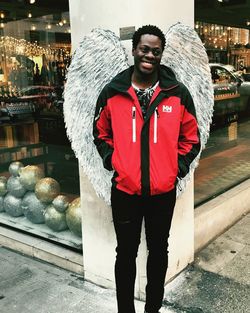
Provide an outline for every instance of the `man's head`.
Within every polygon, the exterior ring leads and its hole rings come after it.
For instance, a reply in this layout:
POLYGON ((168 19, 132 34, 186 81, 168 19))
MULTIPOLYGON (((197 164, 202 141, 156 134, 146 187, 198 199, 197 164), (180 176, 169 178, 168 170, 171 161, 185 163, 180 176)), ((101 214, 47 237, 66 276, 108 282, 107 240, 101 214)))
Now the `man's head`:
POLYGON ((134 55, 134 70, 137 75, 145 77, 145 74, 148 78, 150 76, 154 79, 158 72, 158 70, 161 60, 162 55, 165 45, 165 37, 161 30, 157 27, 152 25, 143 26, 136 31, 133 36, 132 43, 133 47, 132 52, 133 57, 134 55))
POLYGON ((141 39, 141 36, 146 34, 153 35, 157 37, 161 40, 161 45, 162 51, 164 50, 166 41, 163 33, 157 26, 151 25, 147 25, 143 26, 136 31, 135 32, 132 39, 132 45, 133 49, 137 49, 136 48, 141 39))

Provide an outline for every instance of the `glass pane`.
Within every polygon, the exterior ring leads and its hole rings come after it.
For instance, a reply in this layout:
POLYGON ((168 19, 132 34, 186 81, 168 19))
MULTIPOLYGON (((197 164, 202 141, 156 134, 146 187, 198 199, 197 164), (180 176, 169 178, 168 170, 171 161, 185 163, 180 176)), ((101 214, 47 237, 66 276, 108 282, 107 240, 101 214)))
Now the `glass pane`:
POLYGON ((211 76, 214 88, 214 107, 213 122, 211 129, 210 137, 201 158, 199 166, 195 173, 195 205, 197 206, 235 186, 250 177, 250 84, 247 78, 250 72, 250 56, 249 31, 234 28, 197 22, 196 28, 204 43, 207 50, 210 61, 211 76), (218 61, 232 64, 213 63, 218 61), (246 50, 241 50, 244 45, 246 50), (237 45, 234 44, 237 38, 237 45))
POLYGON ((78 163, 67 139, 63 116, 63 93, 66 76, 71 57, 71 43, 68 4, 66 0, 56 6, 46 1, 42 4, 24 4, 21 11, 17 1, 6 5, 6 18, 1 26, 0 51, 0 176, 5 177, 0 180, 0 221, 5 224, 81 251, 81 220, 79 199, 80 195, 78 163), (16 161, 22 162, 24 168, 20 169, 20 165, 16 161), (7 14, 7 9, 11 11, 11 16, 7 14))

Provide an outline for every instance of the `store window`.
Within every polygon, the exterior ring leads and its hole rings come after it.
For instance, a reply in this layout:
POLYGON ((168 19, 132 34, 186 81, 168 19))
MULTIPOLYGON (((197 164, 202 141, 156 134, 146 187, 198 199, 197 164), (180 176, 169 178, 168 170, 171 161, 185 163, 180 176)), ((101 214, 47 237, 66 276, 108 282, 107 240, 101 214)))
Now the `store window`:
POLYGON ((59 3, 55 1, 1 1, 0 48, 0 223, 4 225, 48 239, 81 251, 81 227, 79 177, 78 163, 67 139, 63 115, 63 94, 67 71, 71 57, 71 42, 69 18, 68 1, 63 1, 59 3))
POLYGON ((215 197, 242 182, 250 177, 250 148, 249 144, 250 132, 250 84, 249 80, 250 68, 250 57, 249 30, 240 29, 218 25, 196 22, 196 29, 202 40, 207 50, 210 61, 210 67, 214 90, 214 106, 213 121, 211 128, 210 137, 200 160, 200 164, 195 173, 195 205, 197 206, 215 197))

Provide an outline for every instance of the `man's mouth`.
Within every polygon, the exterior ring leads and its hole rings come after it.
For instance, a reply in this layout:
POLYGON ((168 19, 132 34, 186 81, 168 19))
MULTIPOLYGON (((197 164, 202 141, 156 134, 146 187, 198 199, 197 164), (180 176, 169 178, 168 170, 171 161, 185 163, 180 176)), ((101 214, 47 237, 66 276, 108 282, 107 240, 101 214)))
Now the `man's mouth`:
POLYGON ((154 63, 145 61, 142 61, 141 64, 143 68, 148 69, 152 69, 154 65, 154 63))

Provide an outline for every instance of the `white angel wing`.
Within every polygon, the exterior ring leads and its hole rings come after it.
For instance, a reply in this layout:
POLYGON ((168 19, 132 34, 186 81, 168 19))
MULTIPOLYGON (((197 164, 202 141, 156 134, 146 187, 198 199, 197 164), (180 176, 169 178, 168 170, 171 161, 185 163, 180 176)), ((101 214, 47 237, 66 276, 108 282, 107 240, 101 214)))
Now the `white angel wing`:
POLYGON ((111 180, 113 173, 103 168, 102 161, 93 143, 92 128, 93 121, 96 102, 99 94, 102 89, 114 76, 128 67, 127 55, 118 37, 112 32, 108 30, 94 29, 89 35, 85 36, 73 56, 72 61, 67 76, 67 81, 64 94, 64 116, 68 136, 71 142, 72 148, 79 161, 80 165, 92 184, 98 196, 105 200, 106 203, 110 204, 110 198, 111 180))
MULTIPOLYGON (((166 45, 162 59, 162 63, 171 68, 174 72, 178 80, 184 84, 188 89, 193 99, 196 111, 200 134, 201 145, 202 149, 205 147, 209 134, 210 126, 212 119, 214 100, 213 87, 210 70, 208 63, 208 58, 204 47, 199 37, 192 27, 177 23, 169 28, 166 34, 166 45)), ((185 188, 187 183, 198 164, 200 156, 200 153, 191 164, 189 174, 183 179, 179 180, 178 185, 177 195, 180 195, 185 188)))

